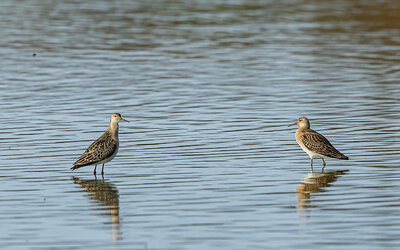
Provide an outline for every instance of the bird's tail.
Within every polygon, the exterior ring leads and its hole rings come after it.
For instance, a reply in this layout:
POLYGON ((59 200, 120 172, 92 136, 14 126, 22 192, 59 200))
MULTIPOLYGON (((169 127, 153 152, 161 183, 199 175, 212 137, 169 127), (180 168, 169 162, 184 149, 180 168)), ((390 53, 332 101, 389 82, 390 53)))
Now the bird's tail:
POLYGON ((346 156, 342 154, 339 158, 339 159, 348 160, 349 160, 349 157, 346 156))
POLYGON ((71 167, 72 172, 73 171, 81 167, 84 167, 79 165, 73 165, 75 166, 71 167))

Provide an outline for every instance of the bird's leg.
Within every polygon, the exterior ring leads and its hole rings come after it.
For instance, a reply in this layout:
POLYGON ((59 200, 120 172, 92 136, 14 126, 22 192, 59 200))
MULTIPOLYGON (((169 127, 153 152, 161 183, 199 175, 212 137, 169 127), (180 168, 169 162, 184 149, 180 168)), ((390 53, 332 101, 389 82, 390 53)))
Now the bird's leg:
POLYGON ((323 158, 322 157, 323 165, 322 172, 323 172, 326 165, 326 164, 323 158))
POLYGON ((313 159, 311 157, 311 172, 313 172, 313 159))
POLYGON ((102 168, 102 172, 101 173, 103 177, 104 174, 104 164, 103 162, 102 168))
POLYGON ((96 164, 94 170, 93 174, 96 175, 96 170, 97 166, 96 164))

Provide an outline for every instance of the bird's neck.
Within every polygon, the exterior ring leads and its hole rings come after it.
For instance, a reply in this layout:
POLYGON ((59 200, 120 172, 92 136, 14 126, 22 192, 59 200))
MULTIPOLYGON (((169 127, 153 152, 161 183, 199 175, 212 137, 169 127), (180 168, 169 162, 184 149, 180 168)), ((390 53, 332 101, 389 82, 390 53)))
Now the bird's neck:
POLYGON ((298 128, 302 130, 309 129, 310 129, 310 125, 308 124, 303 124, 298 128))
POLYGON ((113 138, 118 141, 118 131, 119 127, 117 122, 112 122, 111 120, 109 127, 109 129, 108 129, 110 132, 113 138))
POLYGON ((309 125, 305 124, 301 126, 297 129, 296 133, 297 132, 300 133, 304 131, 305 130, 309 129, 311 127, 309 125))

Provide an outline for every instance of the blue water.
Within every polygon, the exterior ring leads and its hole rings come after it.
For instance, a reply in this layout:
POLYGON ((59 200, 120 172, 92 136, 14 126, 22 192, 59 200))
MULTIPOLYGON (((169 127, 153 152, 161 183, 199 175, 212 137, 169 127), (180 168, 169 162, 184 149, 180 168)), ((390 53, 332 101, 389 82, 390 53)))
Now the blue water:
POLYGON ((399 153, 400 149, 398 117, 400 112, 399 57, 400 46, 399 5, 391 1, 376 2, 338 1, 323 3, 316 1, 111 1, 82 2, 76 1, 6 1, 0 3, 0 202, 0 241, 3 248, 14 249, 260 249, 394 249, 400 246, 399 153), (109 117, 113 112, 120 112, 131 123, 120 123, 120 149, 117 157, 105 166, 105 177, 93 176, 93 167, 86 167, 71 173, 70 167, 85 149, 107 129, 109 117), (302 116, 309 117, 312 128, 326 136, 341 152, 350 157, 349 161, 327 160, 327 172, 321 174, 322 161, 314 160, 314 173, 310 173, 309 159, 294 140, 295 127, 286 127, 302 116))

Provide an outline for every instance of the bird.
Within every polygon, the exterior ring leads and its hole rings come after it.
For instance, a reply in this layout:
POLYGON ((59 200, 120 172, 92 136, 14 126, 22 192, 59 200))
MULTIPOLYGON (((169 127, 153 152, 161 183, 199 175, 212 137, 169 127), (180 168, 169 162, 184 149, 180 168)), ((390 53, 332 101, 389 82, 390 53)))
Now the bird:
POLYGON ((348 160, 349 158, 340 152, 322 135, 315 131, 310 128, 310 122, 306 117, 302 117, 298 119, 296 123, 290 125, 288 126, 298 125, 300 126, 295 133, 295 137, 297 142, 304 151, 308 154, 311 159, 311 171, 313 171, 313 158, 321 158, 323 162, 323 166, 322 171, 325 169, 326 164, 324 159, 329 158, 335 158, 339 159, 348 160))
POLYGON ((102 164, 102 169, 101 174, 104 175, 104 164, 112 160, 116 155, 118 151, 119 147, 118 129, 119 127, 118 122, 123 121, 130 122, 122 118, 123 117, 118 113, 113 113, 110 119, 110 123, 108 129, 104 133, 104 134, 91 144, 75 163, 71 169, 73 171, 79 168, 86 166, 95 165, 94 171, 94 175, 96 175, 96 171, 97 165, 102 164))

